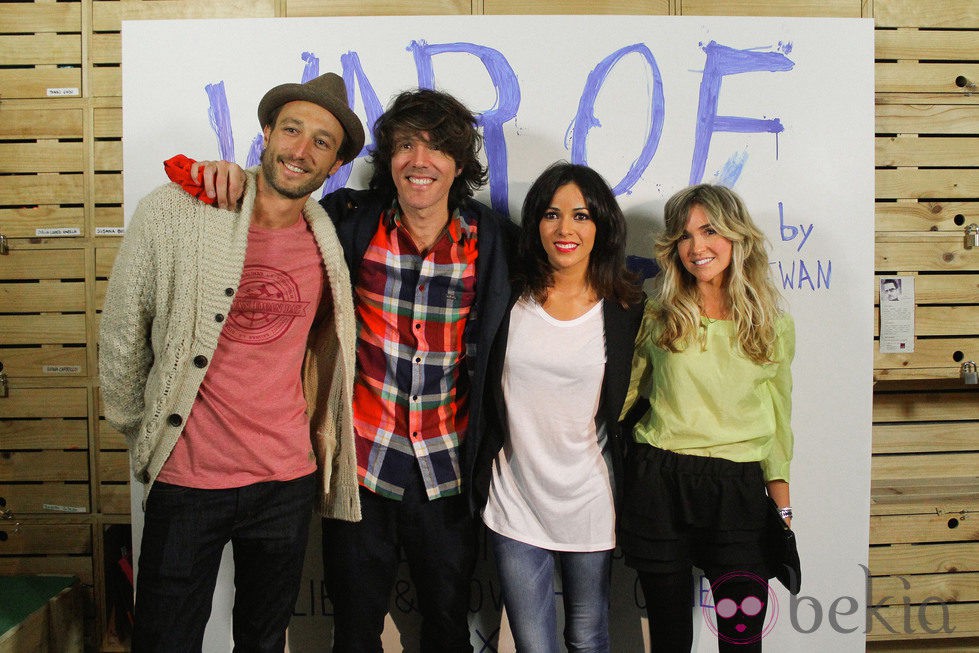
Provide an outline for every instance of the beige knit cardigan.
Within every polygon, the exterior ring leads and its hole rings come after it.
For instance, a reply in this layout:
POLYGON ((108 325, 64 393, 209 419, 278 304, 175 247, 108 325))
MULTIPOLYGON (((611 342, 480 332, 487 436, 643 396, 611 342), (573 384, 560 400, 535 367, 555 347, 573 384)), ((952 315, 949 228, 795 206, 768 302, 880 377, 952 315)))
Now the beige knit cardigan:
MULTIPOLYGON (((250 169, 240 211, 226 211, 200 202, 173 183, 156 189, 138 203, 110 276, 102 313, 99 343, 100 386, 107 420, 127 438, 134 477, 144 484, 143 501, 180 436, 215 348, 242 274, 249 226, 255 198, 255 169, 250 169)), ((361 519, 352 420, 352 398, 355 362, 356 323, 349 273, 331 219, 312 197, 303 209, 322 256, 331 303, 310 331, 303 368, 303 384, 320 478, 318 508, 323 516, 352 521, 361 519)), ((264 382, 259 374, 254 383, 264 382)))

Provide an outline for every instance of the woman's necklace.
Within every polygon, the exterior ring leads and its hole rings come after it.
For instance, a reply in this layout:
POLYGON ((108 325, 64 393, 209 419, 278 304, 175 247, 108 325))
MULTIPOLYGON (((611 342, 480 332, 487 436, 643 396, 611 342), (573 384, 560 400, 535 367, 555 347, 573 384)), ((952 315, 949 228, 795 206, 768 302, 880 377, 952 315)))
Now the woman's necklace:
POLYGON ((701 352, 707 352, 707 345, 708 327, 720 321, 727 319, 729 314, 729 309, 725 309, 718 311, 711 311, 718 315, 718 317, 710 317, 707 313, 703 306, 700 306, 700 313, 706 323, 706 324, 701 323, 700 332, 700 338, 701 352))
POLYGON ((715 322, 728 319, 730 310, 726 309, 719 311, 713 311, 711 312, 717 314, 717 317, 711 317, 701 306, 700 312, 702 317, 707 320, 708 323, 711 324, 715 323, 715 322))

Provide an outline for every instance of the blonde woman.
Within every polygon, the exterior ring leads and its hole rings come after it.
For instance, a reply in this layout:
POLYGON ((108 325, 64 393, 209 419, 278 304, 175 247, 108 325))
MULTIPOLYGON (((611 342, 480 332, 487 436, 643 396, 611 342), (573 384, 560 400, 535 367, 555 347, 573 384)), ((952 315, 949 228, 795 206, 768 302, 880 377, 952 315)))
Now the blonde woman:
POLYGON ((632 414, 642 414, 632 432, 636 445, 630 449, 619 540, 628 565, 637 569, 645 599, 654 651, 689 651, 692 643, 692 565, 702 568, 713 586, 719 651, 760 651, 767 606, 766 582, 770 575, 765 553, 764 528, 769 495, 788 524, 791 519, 788 482, 793 440, 790 424, 791 396, 791 363, 794 353, 794 327, 790 316, 780 310, 761 231, 754 225, 742 200, 728 188, 704 184, 684 189, 669 199, 665 207, 665 230, 654 248, 661 269, 637 339, 627 407, 638 398, 632 414))

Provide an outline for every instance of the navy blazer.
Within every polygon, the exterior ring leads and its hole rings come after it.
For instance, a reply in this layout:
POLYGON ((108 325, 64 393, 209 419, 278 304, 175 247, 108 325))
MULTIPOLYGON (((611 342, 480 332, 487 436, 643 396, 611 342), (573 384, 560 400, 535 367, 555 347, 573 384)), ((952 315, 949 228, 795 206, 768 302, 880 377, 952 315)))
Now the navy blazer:
MULTIPOLYGON (((644 312, 644 300, 624 308, 615 301, 606 300, 603 304, 606 358, 598 414, 606 425, 615 491, 615 504, 619 505, 624 482, 624 459, 630 433, 622 433, 619 420, 629 384, 635 340, 644 312)), ((484 413, 485 425, 473 475, 473 489, 471 493, 471 509, 479 514, 487 501, 493 462, 508 436, 507 415, 502 389, 502 377, 508 336, 510 311, 519 297, 512 297, 505 318, 500 327, 490 355, 489 378, 487 382, 484 413)))
MULTIPOLYGON (((465 333, 465 350, 466 369, 470 379, 469 425, 461 446, 460 457, 463 491, 469 492, 472 488, 471 475, 484 421, 481 414, 489 352, 506 313, 510 294, 509 273, 510 261, 514 251, 518 228, 512 221, 479 202, 470 199, 465 201, 460 210, 464 215, 475 216, 477 228, 476 291, 475 303, 468 318, 465 333)), ((376 191, 341 188, 323 198, 320 202, 334 222, 350 273, 352 282, 356 287, 359 269, 366 251, 376 232, 381 213, 392 205, 376 191)))

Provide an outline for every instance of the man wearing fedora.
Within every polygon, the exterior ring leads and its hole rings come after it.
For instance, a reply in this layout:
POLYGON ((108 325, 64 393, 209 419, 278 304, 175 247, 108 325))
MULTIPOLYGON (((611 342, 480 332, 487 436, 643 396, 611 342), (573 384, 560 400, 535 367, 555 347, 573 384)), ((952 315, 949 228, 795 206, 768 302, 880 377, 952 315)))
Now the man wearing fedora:
MULTIPOLYGON (((355 524, 328 516, 323 520, 323 551, 327 590, 334 608, 334 653, 381 653, 381 636, 402 550, 407 561, 422 618, 420 650, 424 653, 473 652, 467 618, 476 544, 468 493, 474 452, 479 440, 480 410, 489 352, 509 298, 508 263, 517 228, 512 222, 471 198, 486 181, 487 171, 478 158, 481 142, 473 113, 448 93, 421 88, 399 94, 373 126, 372 173, 368 190, 339 189, 320 201, 336 225, 353 281, 358 326, 354 413, 357 465, 363 521, 355 524)), ((243 176, 236 164, 201 161, 206 194, 224 206, 237 201, 243 176)))
POLYGON ((344 80, 330 72, 305 84, 283 84, 268 91, 257 108, 266 146, 258 169, 246 171, 241 207, 227 211, 195 200, 174 183, 157 189, 141 200, 130 222, 107 287, 100 332, 100 378, 106 418, 127 437, 134 476, 144 484, 145 523, 138 569, 133 648, 138 653, 200 651, 223 548, 231 542, 235 562, 233 625, 235 651, 281 652, 299 586, 312 508, 338 521, 360 519, 352 409, 356 326, 349 274, 333 223, 310 194, 364 146, 364 127, 347 105, 344 80))

